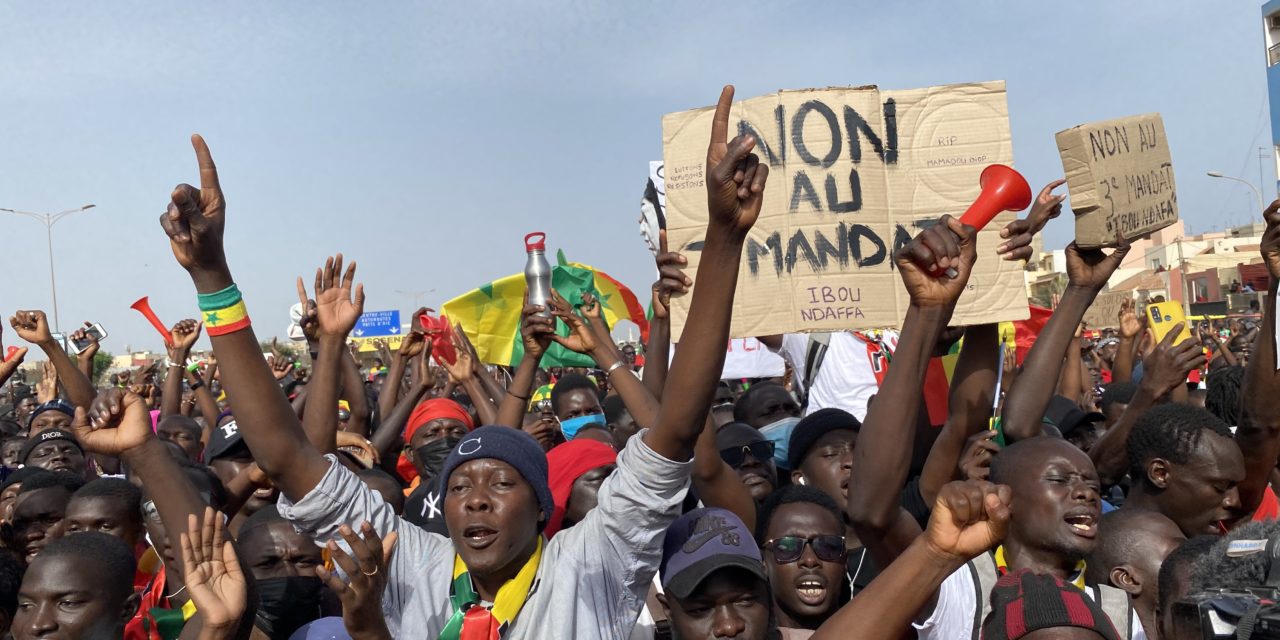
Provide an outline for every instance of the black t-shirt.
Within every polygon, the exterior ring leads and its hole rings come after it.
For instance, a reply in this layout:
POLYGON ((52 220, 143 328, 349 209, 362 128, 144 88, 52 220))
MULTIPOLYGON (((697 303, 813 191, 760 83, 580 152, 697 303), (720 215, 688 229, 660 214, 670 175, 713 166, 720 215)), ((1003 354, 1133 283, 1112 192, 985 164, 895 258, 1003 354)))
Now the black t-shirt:
POLYGON ((448 537, 448 532, 443 513, 443 480, 439 476, 429 481, 423 482, 406 498, 403 517, 409 522, 422 528, 427 531, 448 537))

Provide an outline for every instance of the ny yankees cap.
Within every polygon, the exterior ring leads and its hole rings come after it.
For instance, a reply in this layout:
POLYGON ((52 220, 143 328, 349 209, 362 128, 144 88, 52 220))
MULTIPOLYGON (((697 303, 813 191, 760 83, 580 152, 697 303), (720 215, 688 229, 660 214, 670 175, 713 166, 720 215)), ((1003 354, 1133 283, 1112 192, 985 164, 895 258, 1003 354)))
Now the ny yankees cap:
POLYGON ((663 555, 659 569, 663 589, 677 598, 687 598, 707 578, 716 571, 728 567, 743 568, 762 580, 766 580, 760 551, 748 527, 732 512, 719 508, 701 508, 689 512, 680 517, 667 529, 663 545, 663 555))

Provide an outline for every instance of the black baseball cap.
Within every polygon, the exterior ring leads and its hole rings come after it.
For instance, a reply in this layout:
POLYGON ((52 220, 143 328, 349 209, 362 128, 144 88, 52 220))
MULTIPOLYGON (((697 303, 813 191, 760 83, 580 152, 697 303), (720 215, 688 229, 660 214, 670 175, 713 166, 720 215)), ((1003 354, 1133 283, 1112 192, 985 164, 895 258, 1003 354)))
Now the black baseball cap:
POLYGON ((205 461, 210 463, 213 459, 232 457, 241 455, 250 456, 248 447, 239 431, 235 419, 231 418, 212 429, 204 454, 205 461))

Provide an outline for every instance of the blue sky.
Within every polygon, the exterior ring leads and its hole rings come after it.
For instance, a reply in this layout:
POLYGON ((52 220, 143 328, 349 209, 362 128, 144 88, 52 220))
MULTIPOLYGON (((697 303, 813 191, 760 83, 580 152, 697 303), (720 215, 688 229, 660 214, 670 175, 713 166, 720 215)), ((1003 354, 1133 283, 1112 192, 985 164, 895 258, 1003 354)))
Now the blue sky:
MULTIPOLYGON (((163 3, 118 0, 110 3, 37 2, 0 4, 0 207, 52 212, 94 202, 97 209, 68 219, 54 228, 62 327, 87 319, 99 321, 113 334, 105 349, 160 347, 160 339, 128 305, 145 293, 166 322, 196 315, 194 292, 156 221, 174 184, 198 179, 187 135, 200 131, 212 147, 228 198, 228 254, 260 336, 283 334, 297 274, 307 274, 336 250, 358 260, 370 310, 412 307, 412 299, 395 291, 436 290, 422 300, 433 305, 523 266, 522 234, 545 229, 552 245, 644 292, 654 272, 635 225, 648 162, 661 156, 660 117, 668 112, 712 104, 724 83, 736 83, 740 97, 809 86, 877 84, 890 89, 995 79, 1007 80, 1016 165, 1037 187, 1062 173, 1052 134, 1077 123, 1151 111, 1162 112, 1173 151, 1181 212, 1194 232, 1246 220, 1257 206, 1245 186, 1203 176, 1210 169, 1258 181, 1257 147, 1270 141, 1259 3, 1247 1, 1039 2, 590 2, 586 1, 410 3, 273 2, 163 3)), ((50 305, 43 226, 1 213, 0 313, 50 305)), ((1058 219, 1047 230, 1047 247, 1060 247, 1072 237, 1071 222, 1058 219)))

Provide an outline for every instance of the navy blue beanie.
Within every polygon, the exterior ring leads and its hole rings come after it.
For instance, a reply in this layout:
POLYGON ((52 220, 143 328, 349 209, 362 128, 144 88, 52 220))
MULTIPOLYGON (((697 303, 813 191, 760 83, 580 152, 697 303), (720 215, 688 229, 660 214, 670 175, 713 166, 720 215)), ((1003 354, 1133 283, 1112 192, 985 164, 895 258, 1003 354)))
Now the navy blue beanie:
POLYGON ((483 426, 472 431, 457 444, 446 459, 439 474, 445 479, 447 493, 448 478, 457 467, 472 460, 483 459, 496 459, 511 465, 533 488, 544 517, 539 525, 539 532, 549 522, 554 508, 554 503, 548 480, 548 465, 545 452, 533 437, 521 430, 503 426, 483 426))

